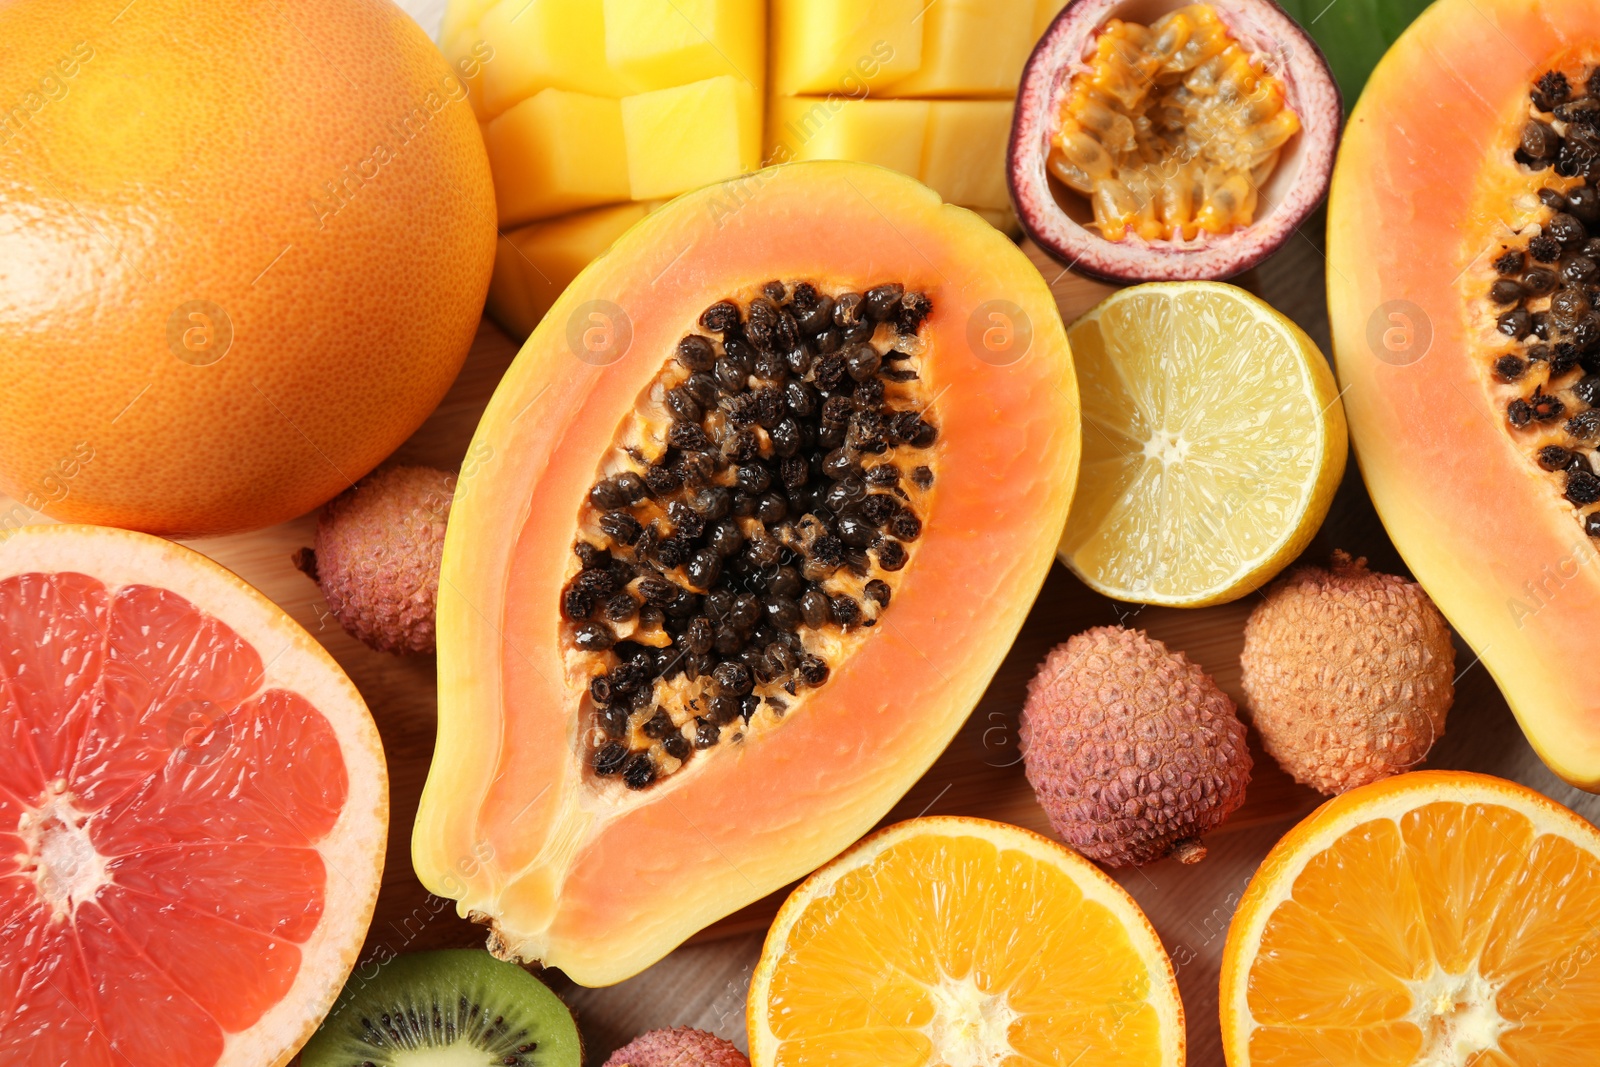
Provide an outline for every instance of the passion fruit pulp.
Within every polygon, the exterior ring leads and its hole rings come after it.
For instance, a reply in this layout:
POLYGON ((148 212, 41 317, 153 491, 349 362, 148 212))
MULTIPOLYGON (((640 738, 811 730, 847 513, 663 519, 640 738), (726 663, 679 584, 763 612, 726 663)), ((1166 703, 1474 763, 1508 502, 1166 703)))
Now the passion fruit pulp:
POLYGON ((1272 0, 1224 0, 1187 4, 1171 0, 1077 0, 1062 11, 1039 42, 1024 72, 1008 152, 1008 179, 1022 228, 1049 254, 1081 273, 1115 282, 1228 278, 1254 266, 1279 248, 1326 195, 1342 121, 1341 95, 1325 60, 1312 40, 1272 0))

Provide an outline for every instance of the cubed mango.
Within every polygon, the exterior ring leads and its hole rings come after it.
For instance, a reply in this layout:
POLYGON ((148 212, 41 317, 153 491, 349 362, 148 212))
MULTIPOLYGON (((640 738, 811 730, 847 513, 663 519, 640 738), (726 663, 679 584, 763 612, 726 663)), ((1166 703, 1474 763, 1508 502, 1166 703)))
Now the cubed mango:
POLYGON ((582 269, 607 250, 620 235, 645 216, 653 205, 642 203, 629 203, 584 211, 527 225, 511 232, 508 237, 514 247, 515 267, 535 325, 582 269))
POLYGON ((1034 45, 1035 0, 930 0, 921 18, 923 33, 920 65, 916 71, 884 88, 880 94, 891 97, 958 97, 1009 98, 1014 96, 1025 63, 1034 45))
POLYGON ((1005 164, 1014 104, 1009 100, 986 101, 931 101, 923 154, 917 175, 948 202, 976 208, 1003 209, 1010 207, 1005 164))
POLYGON ((1046 30, 1066 4, 1067 0, 1037 0, 1037 5, 1033 30, 1035 41, 1043 35, 1046 30))
POLYGON ((494 180, 500 224, 511 225, 631 198, 620 104, 617 100, 549 88, 518 104, 487 124, 484 135, 494 180))
POLYGON ((492 118, 544 89, 551 88, 594 95, 617 97, 623 94, 622 82, 606 61, 602 0, 502 0, 483 15, 476 32, 493 54, 483 63, 481 118, 492 118))
POLYGON ((682 86, 638 94, 622 99, 621 108, 631 192, 634 199, 664 198, 758 169, 761 149, 759 93, 755 86, 729 74, 682 86))
POLYGON ((920 173, 930 106, 929 101, 903 100, 851 100, 839 98, 799 98, 777 97, 770 114, 769 145, 773 160, 844 159, 873 163, 913 175, 920 173))
POLYGON ((537 323, 543 311, 534 308, 533 299, 523 271, 523 258, 506 234, 498 238, 494 266, 485 307, 487 313, 503 331, 517 340, 525 338, 537 323))
POLYGON ((922 23, 919 17, 926 0, 773 0, 771 7, 773 24, 772 89, 779 95, 836 94, 862 98, 870 87, 887 85, 916 71, 922 63, 922 23))
POLYGON ((757 86, 763 84, 766 41, 766 5, 760 0, 604 0, 606 61, 632 93, 669 88, 728 74, 757 86))

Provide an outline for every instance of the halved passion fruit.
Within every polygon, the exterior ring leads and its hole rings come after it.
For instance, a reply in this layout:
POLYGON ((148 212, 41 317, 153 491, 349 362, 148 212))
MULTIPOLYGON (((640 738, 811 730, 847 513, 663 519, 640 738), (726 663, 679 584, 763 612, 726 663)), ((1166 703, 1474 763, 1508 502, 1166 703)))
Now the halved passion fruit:
POLYGON ((490 404, 457 490, 444 552, 439 610, 440 734, 416 829, 413 855, 422 882, 492 928, 496 954, 559 966, 581 984, 614 983, 653 963, 694 931, 816 867, 869 829, 935 759, 982 693, 1042 584, 1073 493, 1079 454, 1076 378, 1057 310, 1041 276, 1005 236, 908 177, 862 163, 794 163, 683 197, 645 218, 572 284, 532 336, 490 404))
POLYGON ((1185 4, 1170 0, 1074 0, 1042 37, 1025 69, 1013 123, 1007 170, 1019 220, 1031 238, 1076 271, 1113 281, 1222 279, 1249 269, 1280 247, 1324 197, 1332 170, 1342 117, 1340 92, 1314 42, 1272 0, 1222 0, 1185 4))

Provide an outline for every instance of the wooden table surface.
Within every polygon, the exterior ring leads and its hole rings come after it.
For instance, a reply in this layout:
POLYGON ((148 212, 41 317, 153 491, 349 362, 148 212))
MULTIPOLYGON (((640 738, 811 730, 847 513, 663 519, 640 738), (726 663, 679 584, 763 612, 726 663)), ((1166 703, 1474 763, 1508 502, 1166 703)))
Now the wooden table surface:
MULTIPOLYGON (((391 774, 392 822, 382 894, 362 959, 418 949, 483 945, 484 930, 457 917, 450 901, 429 897, 416 880, 409 861, 410 828, 430 758, 434 735, 435 683, 433 658, 400 659, 370 651, 341 632, 314 585, 290 565, 293 550, 311 543, 311 516, 263 531, 193 543, 275 599, 324 643, 363 692, 383 736, 391 774)), ((1142 628, 1199 662, 1237 702, 1241 699, 1238 658, 1243 624, 1257 597, 1201 610, 1145 608, 1113 602, 1089 591, 1058 564, 1053 570, 1018 639, 973 715, 942 757, 885 821, 925 814, 978 814, 1048 833, 1048 825, 1025 780, 1017 747, 1017 716, 1031 672, 1049 648, 1088 626, 1119 622, 1142 628)), ((1169 861, 1113 873, 1149 914, 1176 965, 1188 1022, 1190 1065, 1222 1067, 1216 1008, 1219 964, 1233 905, 1272 844, 1321 799, 1283 774, 1256 746, 1256 769, 1244 808, 1209 838, 1210 856, 1195 868, 1169 861)), ((577 988, 555 971, 543 975, 577 1012, 592 1066, 639 1032, 660 1026, 692 1024, 744 1044, 744 996, 767 922, 784 895, 780 892, 730 917, 636 978, 607 989, 577 988)), ((1546 770, 1525 742, 1491 677, 1459 641, 1457 693, 1449 724, 1426 766, 1473 769, 1528 783, 1595 820, 1600 818, 1600 799, 1567 787, 1546 770)), ((464 454, 479 414, 517 347, 485 322, 462 375, 441 407, 394 459, 453 467, 464 454)), ((1239 281, 1294 317, 1326 351, 1328 344, 1319 212, 1276 257, 1239 281)), ((1375 569, 1405 571, 1375 516, 1353 461, 1332 512, 1306 556, 1323 561, 1334 547, 1369 557, 1375 569)), ((1067 321, 1096 302, 1108 289, 1070 275, 1029 249, 1053 286, 1067 321)))

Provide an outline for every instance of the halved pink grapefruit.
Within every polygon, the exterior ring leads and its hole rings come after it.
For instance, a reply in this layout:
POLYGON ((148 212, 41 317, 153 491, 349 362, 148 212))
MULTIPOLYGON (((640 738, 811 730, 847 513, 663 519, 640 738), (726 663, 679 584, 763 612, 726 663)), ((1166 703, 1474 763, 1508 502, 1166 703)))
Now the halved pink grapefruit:
POLYGON ((387 822, 387 777, 378 735, 360 695, 332 658, 286 614, 238 578, 192 550, 150 536, 88 526, 26 527, 0 538, 0 1063, 12 1067, 254 1067, 286 1063, 320 1021, 345 981, 367 931, 381 877, 387 822))

